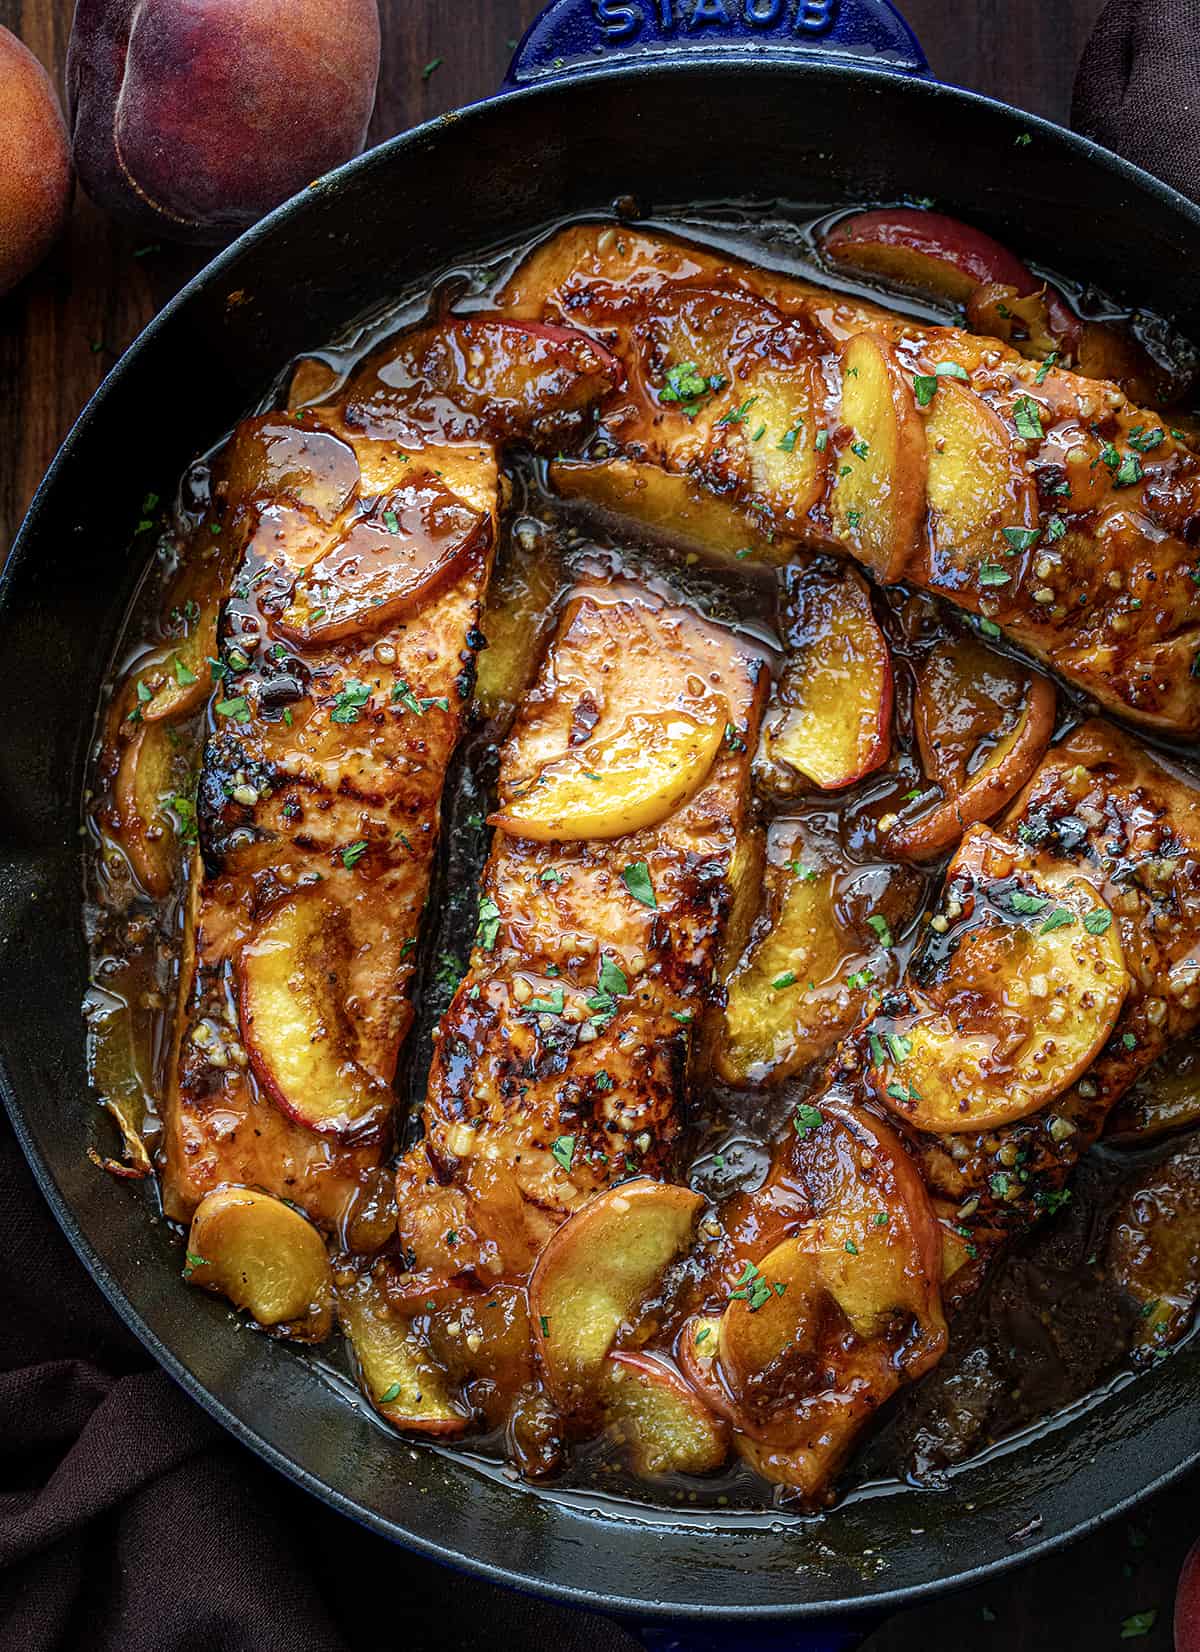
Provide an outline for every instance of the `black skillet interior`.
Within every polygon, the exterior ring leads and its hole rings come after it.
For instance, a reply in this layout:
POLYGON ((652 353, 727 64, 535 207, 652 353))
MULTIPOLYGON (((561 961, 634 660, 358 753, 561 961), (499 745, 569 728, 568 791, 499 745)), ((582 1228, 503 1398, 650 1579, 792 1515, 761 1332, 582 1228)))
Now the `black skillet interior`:
POLYGON ((1200 1458, 1199 1350, 1195 1345, 1040 1439, 959 1472, 949 1488, 858 1498, 817 1521, 652 1514, 592 1497, 536 1493, 448 1456, 396 1440, 344 1402, 296 1353, 239 1328, 218 1304, 181 1288, 178 1253, 162 1229, 148 1229, 144 1201, 94 1169, 83 1155, 88 1105, 79 1007, 86 980, 80 917, 79 800, 93 704, 135 572, 126 548, 146 489, 168 494, 182 467, 256 401, 287 361, 387 296, 501 243, 523 241, 549 222, 634 192, 646 213, 728 198, 823 205, 924 195, 1055 266, 1171 316, 1200 337, 1200 213, 1142 174, 1054 128, 971 96, 875 72, 743 65, 605 72, 511 97, 438 121, 367 156, 255 230, 199 278, 116 368, 57 459, 7 567, 0 611, 3 740, 0 744, 0 992, 5 1100, 59 1220, 118 1309, 164 1364, 235 1433, 317 1494, 400 1541, 489 1575, 599 1607, 755 1615, 901 1600, 1006 1563, 1083 1530, 1200 1458))

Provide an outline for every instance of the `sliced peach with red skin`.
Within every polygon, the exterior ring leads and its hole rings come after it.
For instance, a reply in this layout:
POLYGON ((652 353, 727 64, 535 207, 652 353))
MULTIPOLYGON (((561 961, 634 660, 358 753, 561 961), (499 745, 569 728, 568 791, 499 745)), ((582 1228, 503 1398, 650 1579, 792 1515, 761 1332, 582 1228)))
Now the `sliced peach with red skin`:
POLYGON ((187 1244, 185 1277, 193 1284, 223 1295, 266 1327, 282 1327, 295 1340, 318 1343, 328 1337, 332 1324, 332 1271, 322 1235, 298 1210, 270 1194, 247 1187, 216 1189, 202 1200, 193 1215, 187 1244))
POLYGON ((856 213, 840 219, 824 237, 823 252, 841 266, 870 277, 878 277, 909 290, 956 303, 965 303, 977 286, 990 282, 1004 283, 1025 294, 1038 285, 1031 271, 1008 249, 986 233, 948 215, 917 208, 894 207, 856 213))
POLYGON ((337 1305, 339 1321, 353 1349, 362 1386, 371 1403, 389 1422, 401 1429, 438 1436, 462 1434, 470 1421, 470 1410, 457 1393, 448 1374, 435 1362, 414 1316, 396 1311, 390 1304, 380 1278, 387 1264, 377 1264, 375 1269, 338 1278, 337 1305))
POLYGON ((356 1059, 356 1033, 345 1003, 352 947, 345 910, 317 889, 304 889, 280 902, 242 949, 238 963, 241 1032, 256 1076, 281 1110, 292 1120, 318 1133, 358 1137, 382 1128, 393 1101, 390 1085, 356 1059))
POLYGON ((1057 706, 1056 692, 1050 681, 964 636, 931 652, 918 674, 914 721, 925 773, 943 789, 943 800, 912 819, 903 819, 886 836, 888 850, 904 858, 918 861, 936 858, 955 846, 969 826, 992 819, 1027 784, 1053 737, 1057 706))
POLYGON ((558 1229, 542 1251, 530 1280, 530 1314, 547 1385, 558 1403, 572 1410, 597 1401, 601 1373, 620 1326, 631 1318, 671 1264, 690 1243, 704 1203, 703 1197, 684 1187, 639 1178, 608 1189, 588 1200, 558 1229))
POLYGON ((1092 884, 1065 869, 1024 865, 1018 850, 982 825, 969 831, 946 876, 960 913, 944 935, 932 938, 931 968, 918 970, 920 985, 907 988, 911 1009, 901 1015, 878 1015, 870 1028, 871 1080, 880 1101, 915 1128, 938 1134, 996 1129, 1043 1109, 1074 1082, 1099 1054, 1111 1034, 1129 987, 1118 926, 1092 884))
POLYGON ((885 763, 890 753, 893 674, 889 648, 872 610, 869 591, 861 575, 848 567, 829 574, 816 567, 806 570, 794 588, 790 651, 777 691, 776 702, 764 725, 764 749, 768 760, 786 774, 799 775, 824 790, 840 790, 885 763))
POLYGON ((474 556, 485 555, 491 534, 490 520, 461 501, 428 472, 373 503, 367 512, 348 523, 335 544, 323 553, 297 581, 289 603, 277 622, 279 631, 302 644, 323 644, 390 626, 438 592, 474 556))
POLYGON ((660 1357, 647 1353, 619 1349, 608 1356, 608 1378, 604 1385, 606 1418, 610 1428, 628 1451, 635 1471, 643 1477, 666 1473, 701 1474, 716 1470, 725 1462, 729 1448, 729 1426, 706 1405, 700 1396, 660 1357))
POLYGON ((924 423, 916 405, 910 379, 903 374, 889 347, 871 334, 859 333, 842 346, 840 419, 848 434, 836 453, 836 476, 828 502, 831 530, 838 543, 886 584, 903 579, 918 550, 919 531, 925 515, 927 462, 924 423))

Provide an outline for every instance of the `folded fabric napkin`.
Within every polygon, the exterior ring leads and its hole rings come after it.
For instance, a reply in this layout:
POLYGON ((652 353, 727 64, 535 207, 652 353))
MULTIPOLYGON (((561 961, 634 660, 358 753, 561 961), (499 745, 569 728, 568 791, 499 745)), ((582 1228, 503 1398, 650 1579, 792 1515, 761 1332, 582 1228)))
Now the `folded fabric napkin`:
MULTIPOLYGON (((110 1311, 53 1223, 5 1121, 0 1129, 0 1646, 22 1652, 349 1652, 349 1648, 460 1646, 535 1644, 615 1652, 634 1643, 611 1624, 500 1591, 406 1556, 295 1490, 227 1437, 156 1367, 110 1311)), ((1200 199, 1200 0, 1112 0, 1082 60, 1073 108, 1078 128, 1200 199)))

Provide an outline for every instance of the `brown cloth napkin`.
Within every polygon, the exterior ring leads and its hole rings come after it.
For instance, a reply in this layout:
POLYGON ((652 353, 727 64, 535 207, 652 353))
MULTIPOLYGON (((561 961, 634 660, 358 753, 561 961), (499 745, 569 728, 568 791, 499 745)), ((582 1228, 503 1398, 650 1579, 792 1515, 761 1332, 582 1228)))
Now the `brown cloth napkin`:
POLYGON ((1110 0, 1080 61, 1072 108, 1072 123, 1077 130, 1121 154, 1200 202, 1200 0, 1110 0))
MULTIPOLYGON (((0 1646, 8 1652, 354 1652, 555 1645, 556 1652, 620 1652, 634 1643, 612 1624, 507 1593, 405 1555, 294 1489, 228 1438, 151 1362, 93 1287, 44 1205, 5 1121, 0 1123, 0 1646)), ((1081 65, 1073 114, 1080 128, 1200 199, 1200 0, 1112 0, 1081 65)))

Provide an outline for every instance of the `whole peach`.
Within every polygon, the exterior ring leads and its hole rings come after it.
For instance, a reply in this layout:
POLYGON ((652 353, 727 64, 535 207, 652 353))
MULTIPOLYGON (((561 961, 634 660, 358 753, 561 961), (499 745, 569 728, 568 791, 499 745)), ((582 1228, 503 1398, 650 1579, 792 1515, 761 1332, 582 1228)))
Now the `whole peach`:
POLYGON ((70 202, 71 186, 70 155, 65 124, 57 95, 44 69, 30 51, 6 29, 0 26, 0 295, 10 290, 39 263, 61 231, 70 202))
POLYGON ((196 242, 226 240, 315 178, 359 152, 372 111, 379 68, 380 36, 377 0, 77 0, 66 68, 76 171, 89 195, 107 210, 155 235, 196 242))
POLYGON ((1174 1628, 1176 1652, 1200 1652, 1200 1541, 1193 1548, 1184 1564, 1177 1593, 1174 1628))

